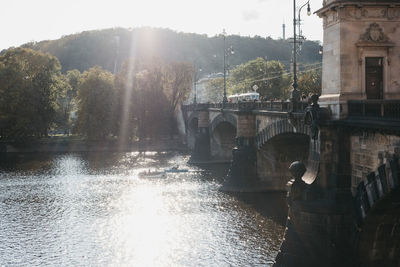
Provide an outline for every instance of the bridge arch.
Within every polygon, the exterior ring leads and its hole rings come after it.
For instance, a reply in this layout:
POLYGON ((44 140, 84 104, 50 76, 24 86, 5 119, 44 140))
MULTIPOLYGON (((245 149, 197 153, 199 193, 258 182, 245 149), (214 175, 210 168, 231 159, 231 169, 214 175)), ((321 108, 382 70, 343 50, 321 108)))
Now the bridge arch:
POLYGON ((236 117, 231 114, 227 113, 222 113, 217 116, 211 121, 210 128, 210 132, 213 133, 220 123, 226 122, 230 124, 236 129, 237 127, 237 121, 236 117))
POLYGON ((319 166, 320 148, 319 146, 320 140, 312 140, 310 128, 302 123, 294 123, 286 119, 275 121, 268 125, 256 135, 257 155, 257 170, 260 180, 270 185, 271 190, 276 191, 285 191, 287 183, 291 176, 288 169, 291 163, 295 161, 302 161, 306 165, 307 170, 302 179, 309 184, 313 183, 317 177, 319 166))
POLYGON ((232 156, 232 150, 236 144, 237 120, 232 114, 224 113, 220 114, 213 119, 210 125, 210 133, 211 151, 211 157, 217 160, 227 161, 231 160, 232 156))
POLYGON ((259 149, 272 138, 279 135, 292 133, 297 134, 302 134, 310 136, 311 135, 309 126, 302 124, 304 123, 299 123, 296 127, 292 124, 286 119, 282 120, 279 120, 274 122, 270 124, 257 134, 256 140, 257 144, 257 148, 259 149))

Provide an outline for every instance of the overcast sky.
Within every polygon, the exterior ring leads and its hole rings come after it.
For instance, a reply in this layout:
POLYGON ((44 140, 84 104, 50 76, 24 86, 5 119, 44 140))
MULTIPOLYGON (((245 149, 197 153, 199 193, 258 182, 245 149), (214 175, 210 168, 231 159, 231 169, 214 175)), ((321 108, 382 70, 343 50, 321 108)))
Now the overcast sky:
MULTIPOLYGON (((282 23, 286 23, 286 37, 292 36, 293 28, 293 0, 155 0, 115 0, 111 1, 99 0, 2 0, 0 7, 0 25, 1 31, 0 50, 12 46, 17 46, 30 41, 37 41, 60 38, 61 36, 89 30, 117 27, 131 28, 145 26, 168 28, 178 31, 199 33, 213 36, 220 33, 224 27, 229 34, 270 36, 274 38, 282 37, 282 23)), ((302 9, 303 29, 303 34, 309 40, 322 40, 322 20, 314 14, 306 16, 306 7, 302 9)), ((322 6, 322 0, 310 0, 312 13, 322 6)), ((298 6, 307 2, 297 0, 298 6)))

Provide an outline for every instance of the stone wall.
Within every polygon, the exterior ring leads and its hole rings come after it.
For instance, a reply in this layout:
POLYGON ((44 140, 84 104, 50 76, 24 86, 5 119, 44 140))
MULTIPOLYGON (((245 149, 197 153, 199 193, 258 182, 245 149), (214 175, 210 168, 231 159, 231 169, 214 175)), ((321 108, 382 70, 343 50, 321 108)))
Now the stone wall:
POLYGON ((287 133, 273 137, 260 148, 257 153, 257 173, 260 180, 269 185, 269 191, 286 191, 286 186, 291 176, 289 172, 289 165, 295 161, 299 161, 307 163, 309 147, 309 136, 303 134, 287 133))
POLYGON ((256 117, 256 126, 257 134, 264 130, 268 126, 279 120, 286 119, 287 115, 288 114, 282 114, 271 112, 267 114, 257 114, 256 117))
POLYGON ((254 115, 250 114, 239 114, 238 117, 237 136, 240 137, 245 137, 254 138, 256 134, 256 118, 254 115))
MULTIPOLYGON (((387 21, 372 16, 362 20, 355 19, 342 22, 340 35, 345 41, 341 43, 341 50, 340 54, 341 62, 341 95, 347 99, 366 99, 365 88, 365 57, 381 57, 384 59, 383 64, 383 79, 384 99, 388 99, 393 97, 400 98, 400 78, 398 74, 400 67, 399 57, 400 51, 400 17, 396 20, 387 21), (375 44, 371 41, 363 41, 363 36, 367 34, 372 24, 379 26, 382 31, 383 36, 387 37, 387 42, 377 43, 375 44)), ((382 13, 384 9, 371 9, 375 12, 382 13)), ((356 12, 349 8, 349 13, 356 12)))
POLYGON ((195 117, 186 123, 186 142, 189 149, 194 149, 195 141, 195 137, 197 133, 198 129, 198 119, 199 118, 195 117))
POLYGON ((221 110, 210 110, 209 113, 209 121, 211 122, 215 120, 215 118, 222 114, 221 110))
POLYGON ((385 135, 378 133, 372 133, 365 132, 355 135, 354 133, 351 137, 351 152, 352 186, 352 191, 354 195, 357 185, 363 180, 372 172, 376 171, 378 167, 386 163, 388 159, 392 157, 393 154, 400 156, 400 137, 393 135, 385 135))
POLYGON ((228 122, 225 121, 218 124, 218 125, 210 135, 211 151, 211 156, 214 160, 218 161, 220 160, 229 162, 232 158, 232 149, 235 147, 236 143, 235 139, 236 135, 236 130, 235 126, 228 122))
POLYGON ((209 112, 207 111, 199 111, 198 116, 198 127, 201 128, 208 128, 209 124, 209 112))
POLYGON ((365 57, 383 57, 383 99, 400 99, 400 79, 398 74, 400 70, 400 3, 395 1, 350 1, 346 2, 334 0, 324 2, 324 7, 316 12, 323 19, 324 31, 324 43, 322 85, 322 94, 319 100, 322 107, 329 107, 332 112, 333 119, 345 118, 347 114, 347 100, 366 99, 365 57))

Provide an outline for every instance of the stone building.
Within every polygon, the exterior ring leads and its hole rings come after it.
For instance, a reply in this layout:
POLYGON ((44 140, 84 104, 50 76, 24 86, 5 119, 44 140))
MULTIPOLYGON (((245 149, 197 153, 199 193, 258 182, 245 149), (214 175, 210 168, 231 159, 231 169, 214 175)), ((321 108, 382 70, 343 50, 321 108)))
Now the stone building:
POLYGON ((323 8, 316 12, 323 20, 324 33, 322 93, 320 100, 321 106, 329 106, 335 118, 345 118, 348 112, 347 100, 364 99, 400 99, 400 2, 396 0, 324 0, 323 8))
MULTIPOLYGON (((350 115, 369 115, 367 113, 390 119, 390 115, 396 116, 394 110, 398 109, 398 105, 390 100, 400 100, 400 1, 396 0, 325 0, 322 9, 316 12, 323 20, 324 40, 322 94, 319 100, 321 107, 329 107, 334 119, 346 119, 350 115), (352 114, 357 112, 357 108, 360 114, 352 114), (364 102, 355 102, 362 99, 364 102)), ((370 173, 374 171, 385 162, 385 158, 395 154, 400 150, 400 137, 395 135, 382 134, 378 131, 374 132, 357 131, 351 135, 351 154, 352 188, 354 193, 356 186, 370 173)), ((354 121, 355 116, 351 116, 355 125, 362 123, 362 120, 354 121)), ((369 120, 369 124, 374 125, 373 121, 369 120)))

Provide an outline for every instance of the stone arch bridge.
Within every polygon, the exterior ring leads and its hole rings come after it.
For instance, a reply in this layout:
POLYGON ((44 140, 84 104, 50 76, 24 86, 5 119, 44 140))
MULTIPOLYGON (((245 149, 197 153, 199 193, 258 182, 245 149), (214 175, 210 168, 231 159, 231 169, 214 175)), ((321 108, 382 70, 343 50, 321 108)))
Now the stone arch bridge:
POLYGON ((399 200, 400 182, 400 102, 387 100, 350 100, 340 108, 346 110, 348 115, 340 119, 333 119, 328 107, 321 108, 316 101, 309 108, 299 104, 293 112, 293 104, 289 102, 268 102, 225 104, 203 104, 183 106, 188 145, 192 150, 191 161, 195 163, 230 162, 230 169, 221 190, 245 192, 270 191, 282 191, 289 190, 289 213, 284 241, 276 260, 276 266, 320 266, 322 260, 328 266, 372 266, 379 262, 391 262, 394 267, 400 263, 396 255, 400 255, 400 230, 398 223, 400 216, 394 203, 399 200), (290 177, 296 177, 298 170, 288 171, 289 167, 294 160, 305 163, 305 172, 300 171, 300 178, 288 181, 290 177))
POLYGON ((185 120, 187 144, 193 151, 191 161, 199 163, 214 162, 231 162, 234 156, 246 149, 245 157, 253 157, 253 162, 248 162, 251 166, 246 169, 240 168, 245 174, 241 175, 236 171, 231 172, 231 179, 224 185, 224 189, 230 191, 286 191, 286 185, 290 176, 288 172, 289 165, 296 160, 308 163, 308 171, 304 178, 310 183, 315 180, 319 155, 318 150, 314 142, 310 143, 311 128, 303 123, 306 104, 302 105, 297 112, 291 112, 292 106, 290 102, 244 102, 235 104, 227 103, 222 110, 222 104, 199 104, 195 106, 185 106, 183 112, 185 120))

